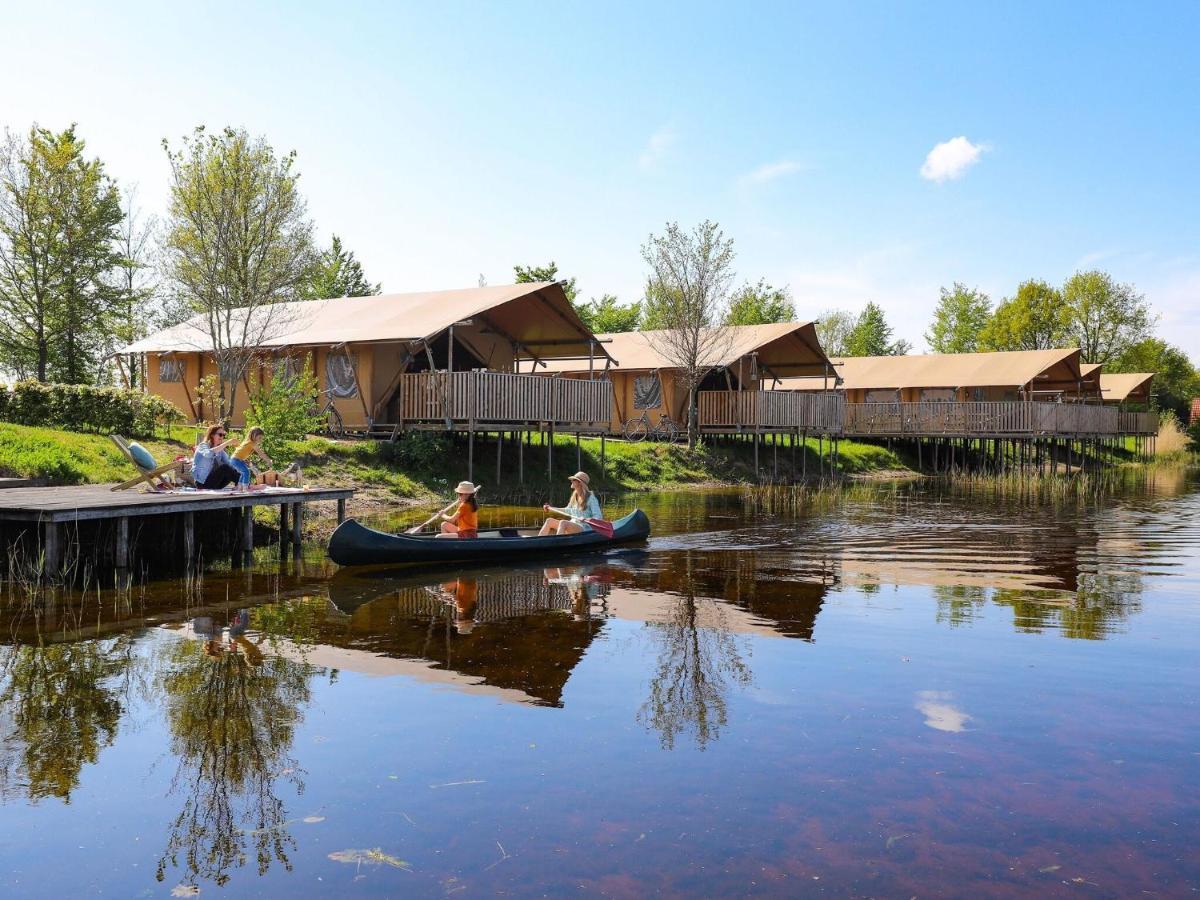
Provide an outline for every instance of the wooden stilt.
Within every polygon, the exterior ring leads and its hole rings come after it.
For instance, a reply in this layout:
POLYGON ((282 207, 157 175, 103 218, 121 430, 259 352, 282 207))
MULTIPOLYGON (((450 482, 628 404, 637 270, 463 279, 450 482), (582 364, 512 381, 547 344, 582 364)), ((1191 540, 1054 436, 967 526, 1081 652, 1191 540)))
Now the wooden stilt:
POLYGON ((43 526, 43 574, 47 577, 57 577, 60 573, 62 562, 61 533, 61 527, 58 523, 50 522, 45 522, 43 526))
POLYGON ((602 433, 600 437, 600 448, 601 476, 602 480, 606 478, 606 435, 602 433))
POLYGON ((293 557, 300 557, 302 549, 302 526, 303 504, 298 502, 292 505, 292 551, 293 557))
POLYGON ((524 481, 523 454, 525 444, 528 438, 528 431, 519 434, 517 445, 518 445, 518 483, 523 485, 524 481))
POLYGON ((501 482, 502 458, 503 432, 498 431, 496 435, 497 444, 496 449, 496 485, 499 486, 501 482))
POLYGON ((129 517, 118 517, 115 523, 114 536, 114 564, 117 569, 126 569, 129 565, 129 517))
POLYGON ((254 545, 254 519, 252 507, 243 507, 243 517, 241 539, 241 550, 248 556, 252 553, 254 545))
POLYGON ((473 423, 468 426, 468 480, 474 482, 473 472, 474 452, 474 428, 473 423))
POLYGON ((345 521, 346 515, 346 499, 337 499, 337 522, 340 524, 345 521))
POLYGON ((194 561, 196 556, 195 537, 195 517, 194 512, 187 511, 182 514, 183 557, 186 563, 190 564, 194 561))
MULTIPOLYGON (((286 557, 288 545, 290 541, 290 533, 289 516, 290 504, 280 504, 279 511, 279 549, 281 559, 286 557)), ((339 517, 344 509, 343 502, 339 500, 339 517)))

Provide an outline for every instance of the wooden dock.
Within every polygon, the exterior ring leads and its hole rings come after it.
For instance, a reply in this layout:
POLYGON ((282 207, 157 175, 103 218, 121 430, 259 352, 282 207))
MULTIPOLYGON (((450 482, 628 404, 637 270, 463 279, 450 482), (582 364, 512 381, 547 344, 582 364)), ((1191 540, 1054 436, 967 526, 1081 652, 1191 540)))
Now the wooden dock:
POLYGON ((346 501, 354 495, 353 489, 313 488, 242 493, 228 492, 115 492, 107 485, 82 486, 13 488, 0 491, 0 522, 9 548, 26 533, 35 541, 30 551, 42 557, 42 569, 47 576, 56 577, 62 570, 67 548, 63 530, 75 524, 76 539, 82 526, 91 526, 92 538, 103 536, 109 552, 99 553, 92 547, 93 564, 110 563, 117 570, 128 570, 134 562, 131 526, 140 534, 151 524, 155 553, 165 553, 190 566, 196 559, 210 559, 231 548, 236 562, 253 548, 253 507, 266 506, 279 507, 281 552, 290 541, 294 553, 299 554, 304 505, 314 502, 336 501, 338 521, 344 520, 346 501), (207 527, 197 529, 197 515, 208 518, 207 527), (180 537, 177 548, 170 546, 173 542, 162 538, 176 535, 180 537))

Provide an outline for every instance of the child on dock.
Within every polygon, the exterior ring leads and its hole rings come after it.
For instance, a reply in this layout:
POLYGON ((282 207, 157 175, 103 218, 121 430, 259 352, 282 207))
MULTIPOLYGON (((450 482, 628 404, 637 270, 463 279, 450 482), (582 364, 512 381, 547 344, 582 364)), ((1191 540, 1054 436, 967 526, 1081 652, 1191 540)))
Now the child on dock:
POLYGON ((251 465, 251 457, 256 455, 266 463, 269 468, 274 465, 261 446, 265 433, 261 427, 253 427, 232 455, 231 463, 239 473, 239 486, 245 488, 250 485, 254 475, 251 465))
POLYGON ((476 538, 478 534, 478 502, 475 496, 479 488, 469 481, 463 481, 455 488, 460 504, 453 516, 442 515, 441 533, 435 536, 441 538, 454 538, 467 539, 476 538))

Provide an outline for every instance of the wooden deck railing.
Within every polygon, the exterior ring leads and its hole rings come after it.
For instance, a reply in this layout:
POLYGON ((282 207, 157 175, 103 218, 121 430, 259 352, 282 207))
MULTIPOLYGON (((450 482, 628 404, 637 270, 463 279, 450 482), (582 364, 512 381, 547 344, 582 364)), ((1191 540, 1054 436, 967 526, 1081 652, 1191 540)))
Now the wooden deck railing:
POLYGON ((416 423, 445 421, 487 424, 523 423, 549 423, 558 426, 595 427, 609 423, 612 413, 612 383, 606 379, 592 381, 483 371, 406 373, 399 377, 398 389, 400 421, 416 423))
POLYGON ((1016 436, 1057 435, 1102 436, 1122 433, 1120 415, 1132 416, 1137 414, 1122 414, 1115 408, 1096 405, 1015 401, 923 401, 919 402, 879 402, 851 403, 846 405, 845 434, 865 436, 1016 436))
POLYGON ((1150 435, 1157 434, 1159 425, 1159 417, 1157 412, 1118 411, 1118 430, 1121 435, 1150 435))
POLYGON ((815 432, 832 433, 841 431, 846 404, 843 395, 834 393, 806 393, 786 391, 750 390, 746 391, 700 391, 697 399, 700 427, 719 429, 735 428, 796 429, 815 432))

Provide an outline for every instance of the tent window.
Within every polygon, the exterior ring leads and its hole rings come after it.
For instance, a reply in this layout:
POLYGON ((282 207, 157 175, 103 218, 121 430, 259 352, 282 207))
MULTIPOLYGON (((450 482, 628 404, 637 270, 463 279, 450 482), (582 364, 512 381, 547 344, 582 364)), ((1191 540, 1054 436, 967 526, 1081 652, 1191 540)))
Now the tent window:
POLYGON ((353 398, 358 396, 358 390, 354 372, 357 367, 357 354, 337 352, 330 352, 326 358, 326 379, 328 388, 332 396, 338 398, 353 398))
POLYGON ((305 364, 305 360, 298 357, 290 356, 275 359, 274 370, 274 375, 290 385, 294 385, 300 374, 305 364))
POLYGON ((948 388, 925 388, 921 390, 921 400, 926 401, 936 401, 947 402, 956 400, 956 393, 954 389, 948 388))
POLYGON ((186 361, 178 358, 159 357, 159 381, 163 383, 182 383, 186 376, 186 361))
POLYGON ((865 402, 897 402, 900 398, 900 392, 897 390, 867 390, 865 397, 865 402))
POLYGON ((651 375, 637 376, 634 381, 633 391, 634 409, 656 409, 662 405, 662 388, 660 378, 656 373, 651 375))

